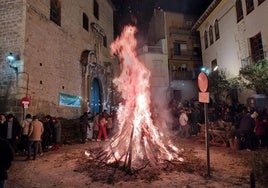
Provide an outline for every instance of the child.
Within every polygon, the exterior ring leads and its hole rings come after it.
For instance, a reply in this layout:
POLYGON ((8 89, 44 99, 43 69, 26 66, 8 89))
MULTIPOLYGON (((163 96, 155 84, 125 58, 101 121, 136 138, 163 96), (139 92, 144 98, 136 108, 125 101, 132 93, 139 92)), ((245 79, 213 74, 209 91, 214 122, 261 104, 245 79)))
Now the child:
POLYGON ((100 141, 103 134, 105 141, 109 141, 107 135, 106 127, 107 121, 105 117, 103 116, 99 116, 99 131, 97 139, 97 141, 100 141))
POLYGON ((96 141, 99 131, 99 114, 98 113, 94 116, 93 123, 93 137, 92 141, 96 141))

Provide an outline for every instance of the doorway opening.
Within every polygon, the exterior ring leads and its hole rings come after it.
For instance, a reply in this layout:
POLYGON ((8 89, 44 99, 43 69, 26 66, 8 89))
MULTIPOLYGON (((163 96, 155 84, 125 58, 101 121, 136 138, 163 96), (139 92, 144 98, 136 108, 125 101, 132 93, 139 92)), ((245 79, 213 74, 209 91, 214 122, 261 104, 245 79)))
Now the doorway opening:
POLYGON ((91 91, 91 107, 90 105, 91 112, 92 114, 96 113, 100 113, 101 111, 102 106, 101 99, 101 89, 99 81, 97 78, 94 78, 92 82, 91 91))

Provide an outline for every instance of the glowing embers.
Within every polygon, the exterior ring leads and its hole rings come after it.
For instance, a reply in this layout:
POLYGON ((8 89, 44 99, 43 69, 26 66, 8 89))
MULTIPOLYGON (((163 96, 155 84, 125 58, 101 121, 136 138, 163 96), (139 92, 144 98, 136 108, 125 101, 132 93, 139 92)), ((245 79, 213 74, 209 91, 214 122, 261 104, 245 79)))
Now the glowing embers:
POLYGON ((112 139, 111 143, 104 151, 105 155, 101 154, 99 159, 111 163, 118 162, 116 163, 123 164, 128 169, 141 167, 148 164, 153 165, 168 160, 172 160, 176 159, 182 162, 182 158, 178 158, 179 149, 169 142, 162 135, 154 124, 151 118, 150 105, 150 96, 149 85, 150 71, 145 66, 144 64, 137 59, 135 49, 137 44, 135 37, 136 28, 132 26, 126 26, 123 31, 120 37, 119 37, 111 44, 111 53, 118 55, 120 60, 121 70, 120 76, 113 81, 115 83, 124 100, 119 106, 117 118, 118 122, 118 130, 116 134, 112 139))

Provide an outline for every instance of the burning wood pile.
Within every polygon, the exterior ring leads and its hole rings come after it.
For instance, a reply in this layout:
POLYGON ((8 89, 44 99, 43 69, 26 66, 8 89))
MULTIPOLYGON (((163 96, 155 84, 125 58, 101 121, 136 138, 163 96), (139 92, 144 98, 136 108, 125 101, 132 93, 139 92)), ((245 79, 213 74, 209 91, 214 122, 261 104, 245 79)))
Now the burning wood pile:
POLYGON ((99 154, 98 159, 107 163, 115 163, 120 166, 123 166, 126 170, 130 172, 134 169, 139 169, 143 168, 149 164, 155 166, 164 161, 170 161, 175 160, 184 161, 180 156, 180 150, 162 136, 157 127, 152 122, 150 108, 150 93, 149 89, 150 85, 149 81, 150 75, 150 71, 146 68, 144 64, 137 59, 135 50, 137 42, 135 38, 136 28, 132 26, 126 26, 121 35, 111 45, 111 54, 115 54, 119 57, 121 68, 121 72, 119 77, 113 80, 124 100, 124 102, 120 104, 117 116, 118 124, 118 130, 116 135, 112 138, 108 147, 104 148, 103 152, 99 154))

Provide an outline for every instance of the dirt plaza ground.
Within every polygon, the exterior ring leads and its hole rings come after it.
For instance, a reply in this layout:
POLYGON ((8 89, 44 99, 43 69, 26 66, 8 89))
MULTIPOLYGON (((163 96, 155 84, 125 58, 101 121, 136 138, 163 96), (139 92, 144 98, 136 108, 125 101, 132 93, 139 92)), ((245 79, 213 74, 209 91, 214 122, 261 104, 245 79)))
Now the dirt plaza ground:
MULTIPOLYGON (((135 176, 135 178, 125 178, 124 173, 114 176, 115 181, 110 181, 100 178, 103 176, 95 173, 111 173, 97 170, 89 162, 89 158, 85 155, 85 151, 91 150, 95 148, 101 148, 106 142, 95 142, 89 141, 85 144, 80 144, 62 145, 59 150, 46 152, 43 156, 39 156, 36 160, 24 161, 25 156, 16 156, 9 173, 8 188, 23 187, 27 188, 64 187, 142 187, 250 187, 250 174, 252 171, 252 160, 254 151, 241 150, 235 151, 229 148, 216 146, 210 146, 210 178, 206 177, 207 169, 206 163, 207 155, 205 144, 193 137, 189 139, 174 138, 173 141, 179 147, 183 149, 185 153, 185 162, 181 164, 181 170, 161 171, 155 173, 153 178, 149 177, 135 176), (193 161, 190 156, 195 157, 193 161), (187 160, 192 161, 187 163, 187 160)), ((257 181, 256 182, 256 187, 263 187, 257 181)))

